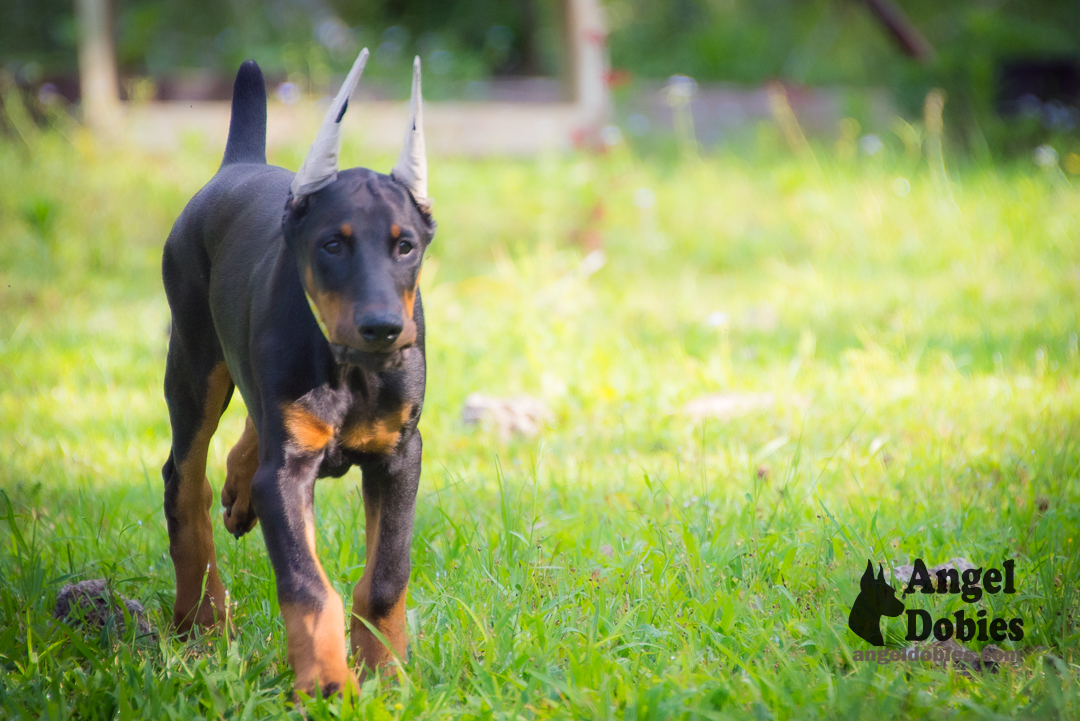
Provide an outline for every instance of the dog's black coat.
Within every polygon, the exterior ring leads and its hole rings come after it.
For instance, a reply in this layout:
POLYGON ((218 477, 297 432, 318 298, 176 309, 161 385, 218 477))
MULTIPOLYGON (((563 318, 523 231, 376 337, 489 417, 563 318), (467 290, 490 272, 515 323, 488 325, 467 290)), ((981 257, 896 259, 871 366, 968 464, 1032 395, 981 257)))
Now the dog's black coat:
MULTIPOLYGON (((403 185, 391 177, 360 168, 342 171, 334 182, 311 195, 295 200, 290 193, 293 172, 265 164, 266 98, 262 73, 248 60, 237 74, 228 141, 221 169, 189 203, 176 222, 163 250, 163 279, 173 318, 164 388, 173 431, 172 452, 163 469, 166 513, 178 584, 176 621, 181 630, 221 614, 211 536, 209 557, 190 559, 193 536, 205 546, 205 447, 235 388, 239 389, 257 434, 258 468, 250 482, 250 507, 225 511, 237 538, 260 521, 283 607, 318 614, 331 594, 314 553, 311 528, 314 480, 344 474, 353 464, 361 466, 369 529, 367 607, 374 622, 402 601, 409 574, 409 549, 421 459, 421 438, 416 426, 425 396, 424 312, 416 285, 422 254, 434 234, 434 223, 403 185), (350 338, 383 333, 361 347, 327 340, 304 290, 340 311, 334 318, 322 318, 331 333, 355 321, 350 338), (345 442, 346 430, 388 428, 376 441, 345 442), (189 585, 203 582, 214 609, 203 598, 192 607, 189 585), (387 418, 402 418, 399 426, 377 423, 387 418), (406 342, 411 320, 415 325, 414 341, 406 342), (208 579, 201 570, 204 559, 212 570, 208 579)), ((290 659, 302 681, 290 634, 290 659)), ((320 678, 335 688, 343 679, 320 678)))

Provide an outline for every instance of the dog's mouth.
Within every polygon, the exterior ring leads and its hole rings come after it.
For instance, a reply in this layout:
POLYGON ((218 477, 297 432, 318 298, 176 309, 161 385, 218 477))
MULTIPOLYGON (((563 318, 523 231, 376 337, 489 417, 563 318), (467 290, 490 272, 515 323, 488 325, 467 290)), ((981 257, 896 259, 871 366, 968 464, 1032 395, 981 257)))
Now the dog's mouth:
POLYGON ((411 351, 412 345, 383 352, 365 351, 341 344, 331 343, 331 349, 337 362, 341 364, 356 366, 368 371, 379 372, 401 367, 411 351))

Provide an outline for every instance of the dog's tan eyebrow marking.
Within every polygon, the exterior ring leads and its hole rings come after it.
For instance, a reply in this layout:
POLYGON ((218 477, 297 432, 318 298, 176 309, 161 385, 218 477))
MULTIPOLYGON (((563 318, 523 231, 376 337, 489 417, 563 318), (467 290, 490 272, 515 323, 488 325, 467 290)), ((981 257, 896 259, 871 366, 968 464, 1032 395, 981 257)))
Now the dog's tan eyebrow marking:
POLYGON ((392 237, 395 239, 399 238, 401 234, 401 227, 396 224, 392 224, 390 230, 392 237))
POLYGON ((342 236, 347 237, 351 237, 353 234, 353 230, 351 224, 347 223, 343 223, 340 227, 340 232, 342 236))

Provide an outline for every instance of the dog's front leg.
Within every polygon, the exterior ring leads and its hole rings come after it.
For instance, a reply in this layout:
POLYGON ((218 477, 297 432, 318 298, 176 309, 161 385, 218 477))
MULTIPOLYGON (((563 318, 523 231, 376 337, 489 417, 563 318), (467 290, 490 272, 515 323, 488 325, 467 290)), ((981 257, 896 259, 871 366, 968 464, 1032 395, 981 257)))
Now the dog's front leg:
POLYGON ((344 633, 345 625, 343 601, 330 584, 316 556, 314 518, 314 484, 323 452, 296 451, 289 449, 278 462, 260 464, 251 485, 251 500, 261 524, 266 545, 275 572, 279 602, 286 627, 288 660, 295 673, 295 689, 312 695, 317 686, 325 696, 339 691, 347 684, 358 690, 357 680, 347 664, 344 633))
POLYGON ((397 670, 393 665, 395 655, 403 661, 406 657, 406 593, 410 571, 410 550, 421 459, 421 438, 418 430, 412 429, 394 453, 362 464, 366 528, 366 564, 364 574, 354 589, 350 636, 352 652, 357 655, 356 663, 366 672, 384 667, 392 673, 397 670), (369 623, 389 643, 389 647, 369 629, 369 623))

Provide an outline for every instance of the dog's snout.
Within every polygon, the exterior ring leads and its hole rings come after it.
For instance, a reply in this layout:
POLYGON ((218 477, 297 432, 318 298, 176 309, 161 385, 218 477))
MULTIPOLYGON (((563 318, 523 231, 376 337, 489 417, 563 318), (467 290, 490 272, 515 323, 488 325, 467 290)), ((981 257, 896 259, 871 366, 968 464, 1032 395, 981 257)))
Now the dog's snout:
POLYGON ((359 318, 358 329, 361 336, 365 341, 374 345, 391 344, 397 340, 403 329, 404 323, 402 316, 388 313, 369 313, 359 318))

